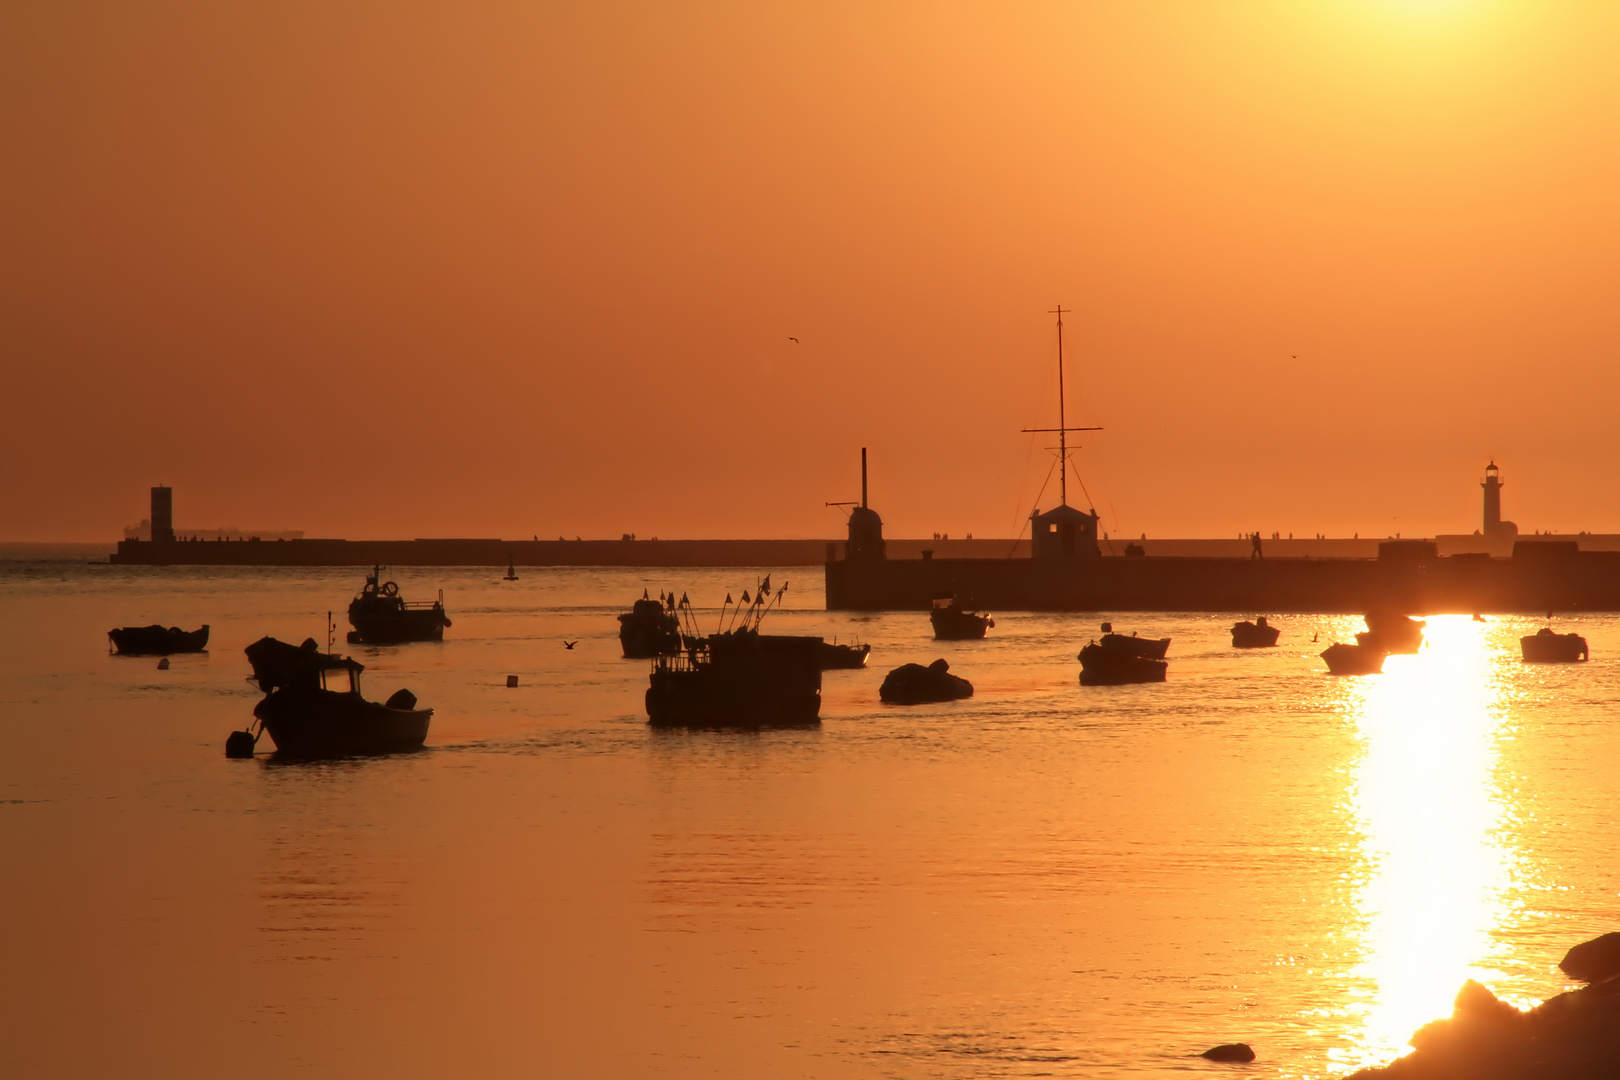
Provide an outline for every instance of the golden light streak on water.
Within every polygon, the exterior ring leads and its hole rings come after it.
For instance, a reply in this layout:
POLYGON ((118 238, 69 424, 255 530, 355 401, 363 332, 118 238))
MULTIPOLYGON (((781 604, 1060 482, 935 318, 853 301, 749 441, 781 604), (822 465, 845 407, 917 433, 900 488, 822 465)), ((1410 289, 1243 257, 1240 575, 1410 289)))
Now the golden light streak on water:
POLYGON ((1457 990, 1467 978, 1490 982, 1491 931, 1505 916, 1504 896, 1515 853, 1502 846, 1500 827, 1507 811, 1494 777, 1499 731, 1507 712, 1491 665, 1501 659, 1487 644, 1486 626, 1462 615, 1429 618, 1425 644, 1417 655, 1388 657, 1383 675, 1355 680, 1351 701, 1363 750, 1354 770, 1350 808, 1358 821, 1368 876, 1356 892, 1364 957, 1353 973, 1364 982, 1367 997, 1351 1006, 1351 1014, 1360 1009, 1361 1036, 1344 1061, 1350 1068, 1385 1062, 1407 1051, 1411 1034, 1426 1022, 1449 1015, 1457 990))

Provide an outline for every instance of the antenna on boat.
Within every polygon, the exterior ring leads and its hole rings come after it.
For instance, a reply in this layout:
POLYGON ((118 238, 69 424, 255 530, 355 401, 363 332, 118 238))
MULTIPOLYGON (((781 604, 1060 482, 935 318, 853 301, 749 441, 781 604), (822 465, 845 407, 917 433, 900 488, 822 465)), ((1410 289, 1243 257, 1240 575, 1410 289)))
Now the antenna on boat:
POLYGON ((327 644, 326 651, 330 654, 335 640, 335 625, 332 618, 332 611, 327 611, 327 644))
MULTIPOLYGON (((1063 309, 1061 305, 1050 313, 1057 315, 1058 367, 1060 423, 1058 428, 1021 429, 1024 433, 1047 432, 1059 433, 1060 489, 1060 504, 1067 506, 1066 485, 1069 453, 1065 437, 1069 431, 1089 431, 1104 430, 1100 427, 1068 427, 1066 421, 1062 335, 1062 315, 1071 309, 1063 309)), ((863 506, 865 489, 864 452, 863 448, 863 506)))

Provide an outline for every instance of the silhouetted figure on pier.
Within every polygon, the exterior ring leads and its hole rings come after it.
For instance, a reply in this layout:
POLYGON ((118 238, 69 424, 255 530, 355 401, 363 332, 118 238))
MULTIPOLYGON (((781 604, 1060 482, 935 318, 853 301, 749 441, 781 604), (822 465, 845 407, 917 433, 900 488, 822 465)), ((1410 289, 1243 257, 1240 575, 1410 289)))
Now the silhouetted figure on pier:
POLYGON ((1252 546, 1251 559, 1263 559, 1262 541, 1259 531, 1254 531, 1250 536, 1252 546))

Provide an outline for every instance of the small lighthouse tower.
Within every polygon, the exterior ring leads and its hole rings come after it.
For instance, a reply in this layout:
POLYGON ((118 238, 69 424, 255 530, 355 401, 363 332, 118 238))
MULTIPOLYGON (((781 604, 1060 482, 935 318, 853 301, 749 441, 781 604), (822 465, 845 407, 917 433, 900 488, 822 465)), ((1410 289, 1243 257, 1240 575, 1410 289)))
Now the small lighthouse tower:
POLYGON ((1503 521, 1501 514, 1501 490, 1502 484, 1499 478, 1499 471, 1493 460, 1487 466, 1482 487, 1484 492, 1483 501, 1483 535, 1489 540, 1509 541, 1517 536, 1517 527, 1513 522, 1503 521))

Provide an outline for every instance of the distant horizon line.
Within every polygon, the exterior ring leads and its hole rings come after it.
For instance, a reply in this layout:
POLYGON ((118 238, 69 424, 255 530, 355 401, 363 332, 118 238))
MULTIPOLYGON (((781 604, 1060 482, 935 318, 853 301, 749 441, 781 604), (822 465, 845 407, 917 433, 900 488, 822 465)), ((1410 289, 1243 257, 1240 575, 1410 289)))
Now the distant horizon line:
MULTIPOLYGON (((531 538, 491 536, 444 536, 407 538, 312 536, 286 540, 264 539, 260 543, 287 543, 343 541, 357 543, 406 543, 418 541, 470 541, 512 543, 596 543, 617 544, 680 543, 837 543, 847 538, 840 536, 754 536, 642 537, 633 535, 584 537, 537 538, 531 534, 531 538)), ((1359 533, 1300 537, 1261 535, 1262 543, 1285 543, 1384 542, 1393 540, 1486 539, 1482 532, 1474 531, 1407 536, 1396 534, 1361 537, 1359 533)), ((0 549, 28 547, 63 547, 104 548, 111 553, 124 539, 79 539, 0 539, 0 549)), ((887 543, 1004 544, 1028 543, 1028 536, 1013 537, 957 536, 887 536, 887 543)), ((1205 543, 1248 542, 1248 536, 1108 535, 1104 539, 1108 542, 1205 543)), ((1620 532, 1535 530, 1518 533, 1513 539, 1548 537, 1575 539, 1586 537, 1620 540, 1620 532)), ((176 530, 180 535, 176 543, 246 543, 250 539, 186 540, 184 530, 176 530)), ((273 530, 269 536, 294 530, 273 530)), ((252 532, 241 534, 249 539, 257 536, 252 532)))

